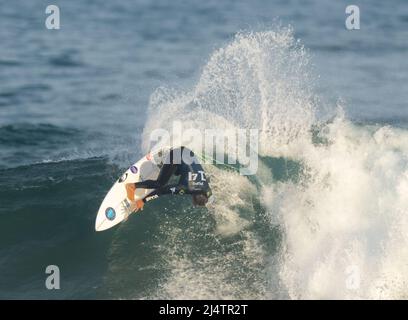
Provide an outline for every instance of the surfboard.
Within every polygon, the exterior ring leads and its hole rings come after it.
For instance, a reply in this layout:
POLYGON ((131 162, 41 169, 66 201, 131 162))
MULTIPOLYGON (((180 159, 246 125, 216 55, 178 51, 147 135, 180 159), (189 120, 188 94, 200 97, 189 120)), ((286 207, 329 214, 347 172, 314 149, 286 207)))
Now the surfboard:
MULTIPOLYGON (((131 213, 130 204, 127 198, 126 188, 125 187, 126 183, 134 183, 146 180, 156 180, 158 176, 163 160, 163 156, 166 152, 166 148, 161 148, 149 153, 141 159, 129 167, 115 183, 109 191, 102 202, 98 211, 95 223, 95 231, 101 231, 106 230, 114 226, 127 219, 131 213)), ((135 200, 143 199, 151 193, 154 189, 136 189, 135 196, 135 200)))

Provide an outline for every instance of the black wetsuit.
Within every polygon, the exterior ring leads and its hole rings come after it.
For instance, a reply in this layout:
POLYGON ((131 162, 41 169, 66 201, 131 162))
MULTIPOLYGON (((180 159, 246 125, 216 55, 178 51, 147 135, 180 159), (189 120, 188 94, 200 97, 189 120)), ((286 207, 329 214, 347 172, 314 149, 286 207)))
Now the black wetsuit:
POLYGON ((146 202, 157 198, 162 195, 169 194, 177 194, 181 195, 186 194, 203 194, 210 198, 211 192, 205 172, 192 151, 185 147, 178 147, 180 148, 171 149, 168 154, 161 169, 157 180, 147 180, 135 183, 136 188, 156 189, 146 197, 143 201, 146 202), (167 185, 172 175, 180 176, 178 183, 173 185, 167 185), (188 157, 185 158, 181 155, 188 153, 189 151, 188 157), (185 159, 193 161, 185 161, 185 159))

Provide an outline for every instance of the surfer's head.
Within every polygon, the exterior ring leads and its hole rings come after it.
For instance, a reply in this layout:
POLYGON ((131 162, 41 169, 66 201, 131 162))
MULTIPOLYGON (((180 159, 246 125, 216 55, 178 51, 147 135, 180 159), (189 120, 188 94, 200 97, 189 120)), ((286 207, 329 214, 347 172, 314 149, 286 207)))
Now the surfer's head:
POLYGON ((192 196, 193 204, 196 206, 205 206, 208 201, 208 198, 206 194, 199 193, 197 194, 193 194, 192 196))

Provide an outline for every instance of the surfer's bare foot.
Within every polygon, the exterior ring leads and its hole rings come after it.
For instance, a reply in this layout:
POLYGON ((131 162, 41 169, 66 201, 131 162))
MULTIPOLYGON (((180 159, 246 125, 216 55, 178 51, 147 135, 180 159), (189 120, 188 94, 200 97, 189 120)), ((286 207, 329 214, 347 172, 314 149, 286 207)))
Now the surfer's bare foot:
POLYGON ((128 209, 128 215, 129 215, 134 212, 136 212, 140 210, 143 210, 144 202, 142 200, 139 200, 135 201, 131 201, 129 206, 128 209))
POLYGON ((134 196, 136 188, 134 183, 129 183, 125 185, 126 190, 127 194, 127 198, 132 202, 134 202, 134 196))
POLYGON ((138 211, 137 202, 138 201, 132 201, 130 204, 130 212, 132 213, 136 211, 138 211))
POLYGON ((137 210, 143 210, 144 205, 144 201, 143 200, 140 200, 136 201, 136 206, 137 210))

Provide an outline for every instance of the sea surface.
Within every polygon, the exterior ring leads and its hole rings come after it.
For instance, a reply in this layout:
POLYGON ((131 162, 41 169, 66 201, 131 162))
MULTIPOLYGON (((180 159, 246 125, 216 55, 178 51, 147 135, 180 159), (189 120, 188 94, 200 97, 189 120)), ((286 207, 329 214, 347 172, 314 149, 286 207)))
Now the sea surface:
POLYGON ((173 0, 67 1, 20 0, 3 2, 0 14, 0 299, 360 299, 408 299, 408 6, 405 0, 383 1, 355 0, 352 4, 360 6, 360 30, 345 29, 347 1, 304 0, 202 1, 173 0), (163 197, 147 204, 143 212, 131 216, 127 222, 105 232, 94 232, 95 217, 104 196, 122 172, 147 152, 149 133, 158 128, 170 129, 175 120, 199 129, 229 127, 259 130, 259 169, 255 176, 243 176, 219 166, 207 165, 216 201, 209 209, 194 208, 187 197, 163 197), (60 8, 60 30, 47 30, 45 8, 52 3, 60 8), (55 264, 60 270, 60 290, 48 290, 46 267, 55 264))

